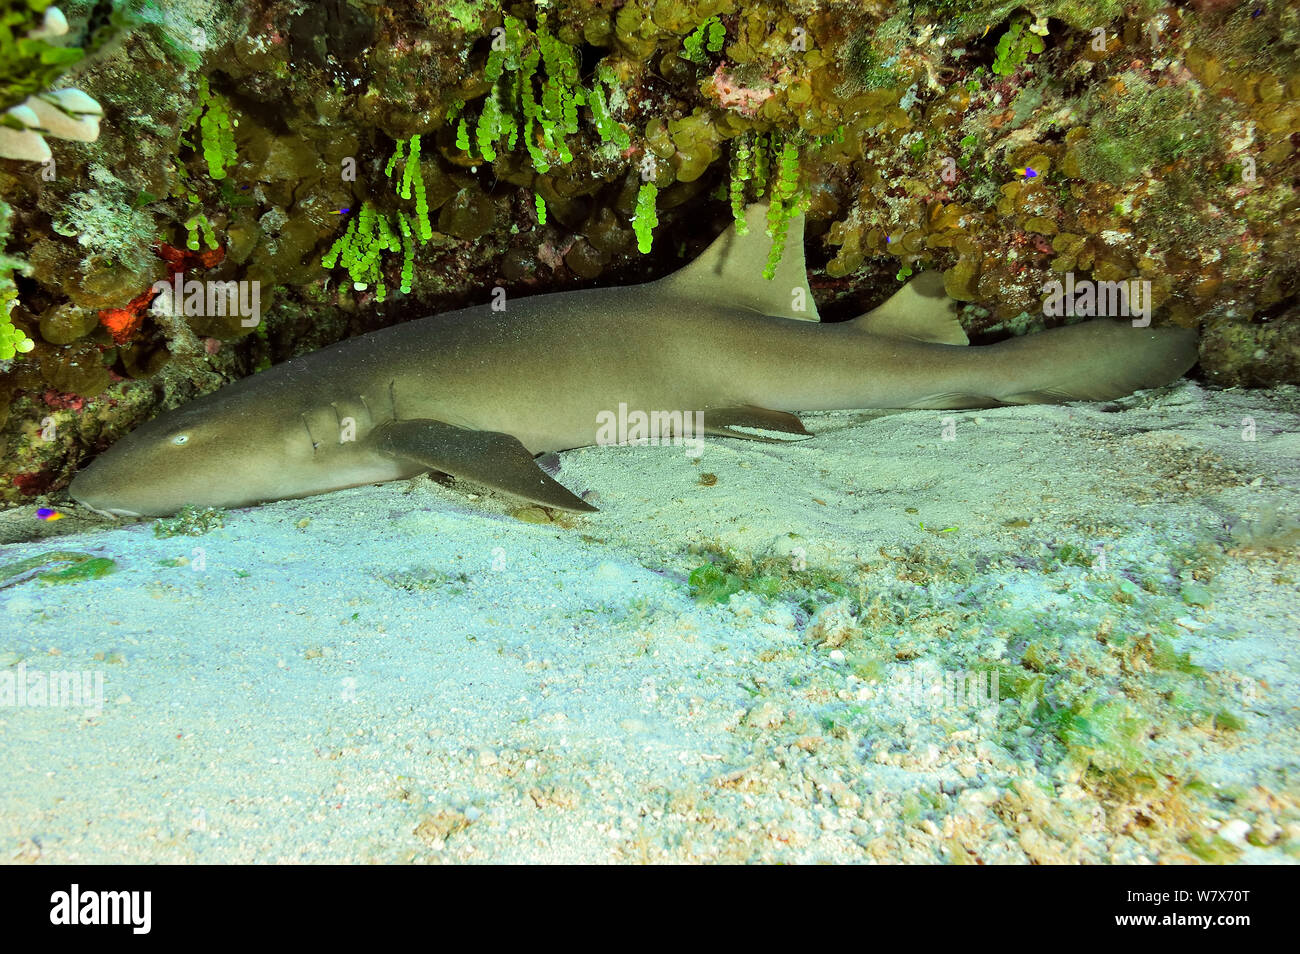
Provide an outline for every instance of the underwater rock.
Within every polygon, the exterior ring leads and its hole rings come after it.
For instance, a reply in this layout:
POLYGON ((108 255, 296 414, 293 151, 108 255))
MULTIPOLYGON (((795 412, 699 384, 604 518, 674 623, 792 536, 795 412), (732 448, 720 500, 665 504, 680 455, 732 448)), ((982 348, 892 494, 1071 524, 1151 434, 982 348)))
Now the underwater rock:
POLYGON ((1262 324, 1247 324, 1221 319, 1212 322, 1205 328, 1202 348, 1201 365, 1210 381, 1222 387, 1270 387, 1286 383, 1294 383, 1300 375, 1300 309, 1292 308, 1288 313, 1262 324))
MULTIPOLYGON (((97 141, 53 146, 59 174, 47 182, 15 163, 0 163, 0 190, 18 213, 4 253, 32 267, 14 286, 0 264, 0 297, 19 287, 28 303, 13 319, 46 343, 106 339, 84 310, 124 309, 166 271, 149 250, 152 243, 219 245, 228 256, 220 278, 263 282, 267 325, 257 333, 201 319, 193 330, 239 343, 239 358, 250 364, 303 343, 451 307, 502 277, 539 292, 572 279, 539 266, 537 254, 586 280, 632 281, 666 274, 683 245, 700 247, 737 203, 776 196, 772 236, 797 203, 804 209, 820 304, 863 308, 918 271, 940 270, 972 333, 1040 321, 1043 283, 1070 271, 1080 279, 1150 281, 1156 323, 1208 328, 1202 356, 1218 381, 1291 381, 1286 311, 1300 286, 1295 264, 1300 83, 1294 10, 1282 2, 1165 8, 1153 41, 1145 11, 1067 0, 1027 13, 991 3, 748 5, 730 0, 638 0, 610 8, 585 0, 540 18, 536 6, 431 8, 422 20, 379 5, 338 0, 305 6, 256 0, 246 4, 157 6, 111 50, 94 38, 113 24, 85 22, 86 5, 63 4, 43 40, 53 49, 87 41, 64 65, 6 59, 0 89, 16 112, 0 134, 21 137, 43 121, 87 139, 98 110, 113 118, 97 141), (390 294, 381 302, 320 261, 367 202, 395 233, 377 262, 390 294), (387 158, 418 135, 423 195, 401 196, 401 163, 385 178, 387 158), (455 237, 402 248, 400 211, 410 227, 455 237), (497 26, 537 60, 492 49, 497 26), (76 86, 50 93, 76 57, 76 86), (496 128, 493 158, 480 152, 496 128)), ((140 355, 154 354, 167 334, 147 320, 138 328, 140 355)), ((46 29, 37 15, 14 35, 46 29)), ((130 374, 151 366, 133 352, 130 374)))
POLYGON ((68 344, 89 334, 100 324, 96 310, 81 307, 70 302, 47 309, 40 317, 40 332, 43 339, 51 344, 60 345, 68 344))
POLYGON ((535 252, 522 248, 512 248, 506 252, 501 261, 501 273, 508 281, 517 282, 532 279, 537 276, 540 264, 538 257, 535 252))
POLYGON ((603 270, 605 262, 605 256, 597 250, 585 239, 579 238, 573 244, 564 257, 565 264, 578 276, 585 279, 596 279, 603 270))
POLYGON ((591 245, 606 257, 630 253, 635 246, 635 235, 632 230, 625 227, 620 219, 609 207, 601 206, 586 224, 583 231, 591 245))
POLYGON ((495 216, 495 208, 491 201, 482 193, 474 189, 464 188, 458 191, 447 204, 442 207, 438 219, 438 230, 466 241, 471 241, 478 238, 492 228, 495 216))
POLYGON ((322 68, 328 66, 330 56, 342 64, 353 61, 370 46, 374 36, 375 20, 365 11, 342 0, 321 0, 301 10, 289 23, 289 39, 293 53, 322 68))
POLYGON ((92 398, 103 392, 111 382, 112 378, 102 361, 99 349, 89 343, 82 343, 46 353, 40 360, 41 375, 47 386, 58 392, 78 395, 85 398, 92 398))

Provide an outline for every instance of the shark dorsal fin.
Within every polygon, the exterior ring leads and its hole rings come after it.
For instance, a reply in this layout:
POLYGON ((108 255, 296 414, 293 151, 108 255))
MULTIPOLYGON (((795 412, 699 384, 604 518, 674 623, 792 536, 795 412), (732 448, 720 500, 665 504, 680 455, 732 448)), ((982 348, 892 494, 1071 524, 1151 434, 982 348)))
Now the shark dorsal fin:
POLYGON ((946 295, 940 271, 919 274, 881 305, 856 320, 860 328, 868 333, 886 337, 907 338, 923 342, 956 345, 969 345, 969 340, 955 314, 955 303, 946 295))
POLYGON ((747 309, 765 315, 812 321, 821 320, 807 282, 803 243, 804 217, 799 212, 789 220, 784 253, 772 280, 762 277, 773 241, 766 231, 767 202, 750 204, 746 210, 747 235, 737 236, 734 221, 708 248, 689 264, 656 283, 663 289, 690 299, 747 309))

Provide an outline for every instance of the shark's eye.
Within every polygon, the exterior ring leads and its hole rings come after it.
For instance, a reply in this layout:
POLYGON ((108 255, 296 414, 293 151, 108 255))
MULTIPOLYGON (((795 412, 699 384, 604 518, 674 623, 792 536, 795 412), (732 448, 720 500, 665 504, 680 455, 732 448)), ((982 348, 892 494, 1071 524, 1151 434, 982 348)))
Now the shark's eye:
POLYGON ((183 445, 187 443, 189 439, 189 434, 179 434, 172 439, 172 443, 176 445, 183 445))

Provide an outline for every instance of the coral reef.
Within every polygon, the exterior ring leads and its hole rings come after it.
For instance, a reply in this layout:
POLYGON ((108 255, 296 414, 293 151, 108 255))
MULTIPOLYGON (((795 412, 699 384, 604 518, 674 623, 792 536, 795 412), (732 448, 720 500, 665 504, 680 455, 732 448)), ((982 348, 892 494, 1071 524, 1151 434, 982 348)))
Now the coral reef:
POLYGON ((791 214, 805 211, 814 296, 825 318, 860 314, 919 269, 940 269, 972 335, 1022 333, 1058 319, 1044 315, 1045 285, 1068 272, 1078 279, 1149 281, 1155 320, 1203 330, 1202 370, 1211 383, 1260 385, 1300 379, 1296 178, 1300 163, 1300 16, 1286 0, 1168 6, 1155 0, 788 2, 754 6, 734 0, 580 0, 572 4, 413 3, 409 9, 331 0, 306 7, 286 0, 59 3, 67 33, 43 35, 48 2, 14 0, 1 4, 6 50, 0 88, 8 106, 55 87, 85 89, 106 115, 97 141, 50 140, 54 168, 0 158, 0 316, 0 424, 8 461, 0 499, 17 504, 62 486, 80 459, 153 412, 276 360, 397 321, 482 300, 497 285, 512 294, 659 277, 696 252, 751 200, 768 199, 772 274, 791 214), (259 282, 263 309, 255 327, 231 315, 174 315, 149 289, 178 272, 206 281, 259 282))
POLYGON ((99 118, 104 113, 97 100, 75 87, 42 92, 69 68, 96 52, 114 36, 119 25, 107 0, 94 4, 81 36, 70 42, 68 21, 60 8, 51 4, 51 0, 9 0, 0 7, 0 111, 0 157, 48 164, 53 156, 44 135, 82 142, 94 142, 99 136, 99 118))

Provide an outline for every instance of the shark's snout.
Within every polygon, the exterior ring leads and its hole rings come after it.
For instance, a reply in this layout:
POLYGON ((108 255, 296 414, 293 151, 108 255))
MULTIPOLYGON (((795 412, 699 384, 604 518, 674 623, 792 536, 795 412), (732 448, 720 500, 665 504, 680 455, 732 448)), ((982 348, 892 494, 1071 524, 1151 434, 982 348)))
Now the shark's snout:
POLYGON ((81 471, 75 476, 68 489, 69 494, 79 505, 104 516, 114 517, 125 516, 138 516, 141 515, 124 507, 114 500, 111 490, 101 478, 103 474, 97 474, 94 464, 81 471))
POLYGON ((80 506, 106 517, 140 517, 148 514, 147 498, 141 495, 139 478, 132 479, 134 471, 127 467, 129 462, 117 448, 111 448, 80 469, 68 487, 68 495, 80 506))

